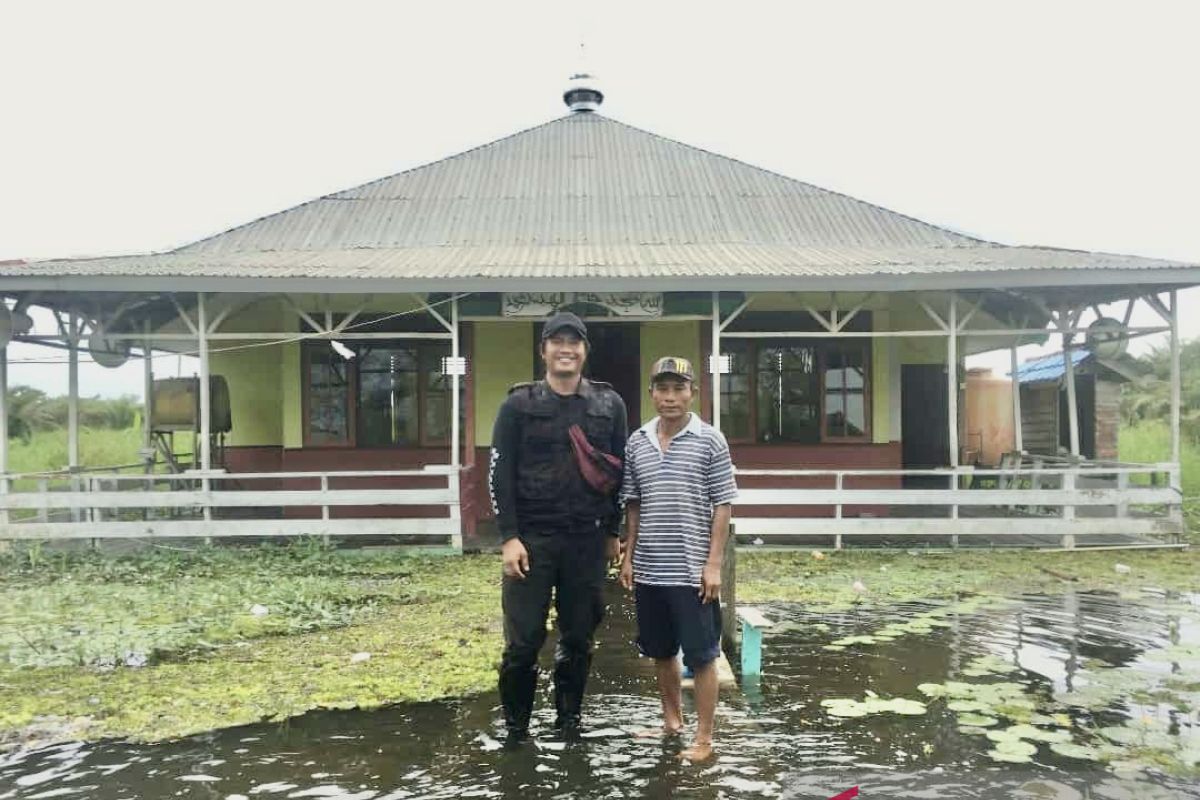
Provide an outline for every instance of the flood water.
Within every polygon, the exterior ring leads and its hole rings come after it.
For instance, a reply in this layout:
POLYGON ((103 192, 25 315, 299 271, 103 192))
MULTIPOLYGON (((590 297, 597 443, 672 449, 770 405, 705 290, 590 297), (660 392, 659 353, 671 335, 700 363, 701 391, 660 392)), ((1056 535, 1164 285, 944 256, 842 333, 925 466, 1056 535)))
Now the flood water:
MULTIPOLYGON (((759 683, 723 692, 718 722, 718 759, 703 765, 682 764, 674 757, 682 745, 635 738, 628 733, 657 723, 658 707, 650 665, 633 657, 632 604, 614 588, 586 708, 590 737, 574 743, 558 742, 549 731, 552 709, 548 690, 540 697, 533 742, 512 753, 499 748, 500 722, 495 693, 463 700, 402 706, 373 712, 315 712, 286 723, 237 728, 160 745, 76 744, 0 757, 0 800, 44 798, 334 798, 364 800, 468 797, 575 798, 646 797, 746 798, 761 797, 828 798, 857 785, 863 798, 1200 798, 1200 780, 1179 770, 1178 758, 1200 760, 1200 596, 1169 597, 1147 591, 1136 598, 1094 594, 1022 597, 975 606, 922 604, 817 615, 787 604, 765 607, 778 626, 765 640, 763 675, 759 683), (916 687, 947 682, 1019 684, 1022 695, 1008 704, 1043 725, 1054 715, 1079 743, 1108 741, 1133 724, 1136 732, 1125 739, 1141 756, 1098 762, 1059 755, 1041 741, 1028 764, 997 761, 988 754, 996 746, 979 727, 963 729, 962 715, 916 687), (883 698, 902 697, 927 703, 926 713, 834 717, 821 700, 869 697, 868 690, 883 698), (825 650, 834 641, 921 619, 941 620, 932 627, 870 643, 825 650), (1164 767, 1164 752, 1177 760, 1164 767)), ((1002 718, 996 729, 1015 724, 1002 718)))

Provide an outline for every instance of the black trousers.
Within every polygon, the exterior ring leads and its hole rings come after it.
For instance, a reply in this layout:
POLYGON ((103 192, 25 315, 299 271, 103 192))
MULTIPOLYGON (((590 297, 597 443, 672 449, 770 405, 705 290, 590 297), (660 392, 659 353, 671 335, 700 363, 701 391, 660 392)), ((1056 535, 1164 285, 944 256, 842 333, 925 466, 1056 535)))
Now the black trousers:
POLYGON ((509 733, 522 733, 527 730, 536 688, 538 654, 547 637, 547 620, 552 596, 556 612, 558 638, 555 654, 554 683, 558 725, 578 723, 583 696, 590 668, 594 631, 604 616, 603 584, 605 573, 606 534, 589 531, 524 535, 522 540, 529 554, 529 571, 524 579, 503 576, 502 600, 506 644, 500 668, 499 687, 509 733))

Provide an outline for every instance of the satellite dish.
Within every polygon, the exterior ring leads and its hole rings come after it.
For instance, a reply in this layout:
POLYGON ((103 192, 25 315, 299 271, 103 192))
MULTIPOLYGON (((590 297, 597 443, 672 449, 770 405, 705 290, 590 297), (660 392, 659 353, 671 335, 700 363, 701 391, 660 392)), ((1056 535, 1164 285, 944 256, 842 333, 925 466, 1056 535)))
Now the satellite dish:
POLYGON ((1086 337, 1086 346, 1097 358, 1114 358, 1125 352, 1128 344, 1128 338, 1122 323, 1114 318, 1106 317, 1100 317, 1088 326, 1086 337))
POLYGON ((5 303, 0 302, 0 348, 5 348, 14 336, 26 334, 32 329, 34 323, 28 314, 20 310, 10 310, 5 303))
POLYGON ((97 331, 88 338, 87 346, 93 360, 98 364, 107 368, 116 368, 122 366, 129 358, 130 346, 128 340, 120 339, 110 339, 106 338, 103 331, 97 331))

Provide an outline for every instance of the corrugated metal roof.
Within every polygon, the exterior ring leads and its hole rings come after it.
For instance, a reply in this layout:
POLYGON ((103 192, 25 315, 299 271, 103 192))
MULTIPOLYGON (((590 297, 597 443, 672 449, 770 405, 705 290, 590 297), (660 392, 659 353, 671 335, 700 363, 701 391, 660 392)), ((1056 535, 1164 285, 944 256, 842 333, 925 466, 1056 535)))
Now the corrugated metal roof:
MULTIPOLYGON (((1017 371, 1017 378, 1019 383, 1032 383, 1045 381, 1060 380, 1065 374, 1064 354, 1060 351, 1052 354, 1027 361, 1019 365, 1017 371)), ((1077 368, 1092 355, 1088 350, 1070 350, 1072 362, 1077 368)))
POLYGON ((1140 257, 1032 247, 1006 247, 960 234, 852 198, 651 134, 591 112, 570 115, 455 156, 303 204, 164 254, 38 262, 0 270, 0 275, 357 278, 662 278, 896 275, 1085 268, 1122 270, 1192 266, 1140 257))

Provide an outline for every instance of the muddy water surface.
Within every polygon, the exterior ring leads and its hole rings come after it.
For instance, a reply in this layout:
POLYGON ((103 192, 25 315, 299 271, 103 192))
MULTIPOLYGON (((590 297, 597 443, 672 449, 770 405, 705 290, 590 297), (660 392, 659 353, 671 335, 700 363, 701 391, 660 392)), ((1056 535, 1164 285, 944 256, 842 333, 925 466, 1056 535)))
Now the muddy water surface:
POLYGON ((780 624, 767 636, 762 680, 723 694, 719 723, 717 760, 706 765, 682 765, 675 757, 681 745, 633 738, 629 732, 655 723, 658 709, 649 664, 633 658, 631 608, 618 592, 602 632, 587 709, 589 733, 581 742, 562 742, 549 733, 550 696, 540 697, 535 741, 513 753, 502 749, 496 696, 405 706, 374 712, 319 712, 281 724, 233 729, 159 745, 112 743, 59 746, 0 759, 0 800, 43 798, 335 798, 361 800, 469 797, 592 798, 619 797, 772 797, 827 798, 857 784, 863 798, 1200 798, 1200 599, 1144 592, 1136 596, 1069 594, 817 614, 780 604, 766 610, 780 624))

